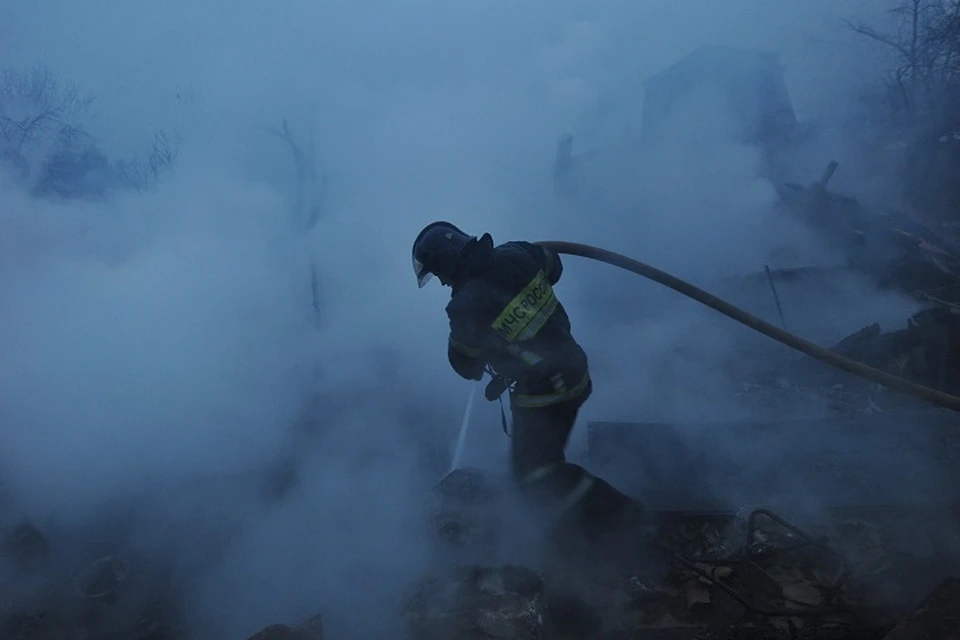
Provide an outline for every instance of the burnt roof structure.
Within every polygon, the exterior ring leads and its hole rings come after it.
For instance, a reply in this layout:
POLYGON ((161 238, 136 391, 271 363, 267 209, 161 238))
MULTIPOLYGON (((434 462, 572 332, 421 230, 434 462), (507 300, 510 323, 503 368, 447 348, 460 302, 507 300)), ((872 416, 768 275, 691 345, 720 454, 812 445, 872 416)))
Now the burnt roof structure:
POLYGON ((673 130, 690 128, 730 134, 736 142, 765 145, 781 141, 798 123, 783 77, 783 67, 776 53, 723 46, 703 46, 646 80, 641 135, 643 143, 654 143, 663 139, 673 130))

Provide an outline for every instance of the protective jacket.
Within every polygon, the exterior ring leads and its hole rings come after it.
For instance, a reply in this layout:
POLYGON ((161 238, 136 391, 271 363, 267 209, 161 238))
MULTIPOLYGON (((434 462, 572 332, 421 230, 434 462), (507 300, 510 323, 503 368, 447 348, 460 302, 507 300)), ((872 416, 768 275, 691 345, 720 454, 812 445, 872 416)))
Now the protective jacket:
POLYGON ((562 274, 563 266, 559 256, 535 244, 522 241, 508 242, 494 247, 490 235, 485 235, 470 242, 458 264, 452 282, 452 297, 446 309, 450 324, 448 356, 453 369, 464 378, 481 380, 486 364, 514 386, 511 401, 513 406, 524 407, 550 406, 581 396, 591 388, 586 354, 572 336, 569 317, 552 290, 562 274))

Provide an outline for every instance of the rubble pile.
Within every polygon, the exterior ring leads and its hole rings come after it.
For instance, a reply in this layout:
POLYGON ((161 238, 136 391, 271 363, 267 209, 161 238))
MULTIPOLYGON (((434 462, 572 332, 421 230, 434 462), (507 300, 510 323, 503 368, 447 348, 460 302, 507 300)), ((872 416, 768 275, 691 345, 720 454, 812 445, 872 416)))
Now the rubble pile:
MULTIPOLYGON (((805 531, 770 510, 759 509, 739 514, 674 513, 662 518, 654 544, 670 551, 671 564, 665 571, 645 571, 643 567, 617 562, 618 551, 609 548, 613 563, 596 562, 593 558, 558 554, 534 569, 513 565, 464 564, 426 577, 409 598, 406 611, 411 637, 422 638, 700 638, 883 638, 952 568, 931 559, 909 554, 894 546, 893 537, 880 524, 864 519, 841 519, 820 525, 816 531, 805 531)), ((472 470, 457 477, 455 486, 497 486, 472 470)), ((450 528, 434 530, 441 539, 456 547, 480 543, 481 538, 443 536, 450 528)), ((480 492, 490 501, 492 493, 480 492)))
MULTIPOLYGON (((777 281, 787 283, 803 281, 814 299, 838 295, 833 289, 833 276, 865 278, 881 291, 894 291, 918 303, 924 309, 907 320, 907 327, 883 332, 879 324, 867 325, 833 346, 833 350, 849 358, 935 389, 953 394, 960 393, 960 285, 960 245, 949 238, 945 230, 885 206, 864 204, 859 199, 829 190, 828 185, 839 165, 831 160, 819 179, 807 185, 775 181, 779 196, 778 213, 800 220, 827 246, 835 248, 840 257, 839 264, 798 266, 746 275, 737 279, 744 287, 754 289, 764 280, 776 294, 777 281)), ((841 414, 861 414, 885 410, 898 403, 910 405, 914 402, 800 356, 790 363, 777 363, 776 370, 749 376, 744 385, 735 392, 739 398, 762 412, 799 414, 829 411, 841 414)), ((805 263, 793 248, 782 248, 777 253, 792 256, 789 261, 805 263)), ((776 359, 763 352, 758 359, 776 359)))
POLYGON ((49 538, 28 520, 15 517, 7 527, 0 527, 0 638, 7 640, 47 640, 53 638, 81 638, 93 640, 178 640, 184 637, 179 627, 176 606, 164 594, 164 590, 141 564, 117 555, 109 555, 94 559, 76 570, 64 570, 58 563, 54 548, 49 538), (55 584, 50 584, 49 575, 59 577, 55 584))
POLYGON ((322 616, 317 615, 294 627, 283 624, 277 624, 269 625, 252 636, 247 640, 324 640, 324 636, 322 616))
POLYGON ((11 598, 0 602, 0 637, 11 640, 45 640, 53 638, 82 638, 92 640, 182 640, 186 637, 180 625, 179 615, 176 605, 151 585, 148 577, 131 570, 130 564, 126 559, 115 556, 106 556, 93 562, 74 579, 71 591, 56 590, 57 585, 43 585, 39 595, 26 598, 22 601, 11 598))
POLYGON ((920 312, 908 319, 906 328, 884 333, 877 324, 872 324, 852 334, 834 346, 833 350, 850 358, 904 377, 929 387, 954 394, 960 392, 960 359, 957 355, 960 338, 960 310, 943 307, 935 307, 920 312))
POLYGON ((428 640, 443 640, 459 638, 500 638, 506 640, 540 640, 544 638, 557 637, 543 595, 544 584, 540 575, 530 569, 513 565, 486 567, 473 565, 460 568, 424 579, 404 606, 412 637, 428 640))
MULTIPOLYGON (((872 638, 955 637, 960 607, 960 584, 949 576, 957 570, 960 539, 932 542, 920 551, 908 549, 896 526, 929 542, 932 531, 917 531, 916 520, 935 526, 934 516, 903 511, 882 517, 839 518, 805 529, 765 508, 737 513, 657 512, 655 537, 627 536, 622 543, 572 553, 551 547, 561 539, 547 538, 542 553, 523 562, 495 562, 508 545, 510 527, 516 526, 494 505, 501 505, 510 483, 474 468, 453 471, 437 485, 426 512, 427 531, 450 552, 404 596, 402 610, 406 636, 420 640, 611 640, 641 638, 717 640, 724 638, 872 638), (626 550, 631 541, 658 547, 667 558, 663 566, 638 561, 626 550)), ((0 637, 16 640, 69 637, 96 640, 187 640, 187 634, 177 626, 176 609, 161 599, 136 593, 144 572, 135 559, 110 554, 92 562, 72 581, 69 605, 63 599, 17 613, 5 602, 0 615, 0 637)), ((275 623, 250 636, 249 640, 326 640, 322 617, 316 616, 298 625, 275 623)), ((956 514, 944 517, 943 524, 955 522, 956 514)))
POLYGON ((427 504, 426 511, 426 520, 431 530, 444 542, 460 546, 474 547, 491 546, 496 543, 496 530, 491 524, 496 521, 495 510, 506 490, 506 482, 474 468, 460 468, 446 475, 437 485, 427 504))
POLYGON ((752 625, 767 625, 786 630, 815 626, 819 629, 849 629, 862 624, 859 597, 850 587, 855 568, 846 558, 828 546, 825 539, 812 537, 770 511, 757 509, 745 519, 735 519, 723 532, 709 521, 696 530, 685 522, 671 534, 679 565, 671 580, 673 593, 692 615, 699 616, 708 613, 734 622, 750 620, 752 625))
POLYGON ((944 229, 932 228, 914 217, 885 207, 867 207, 854 197, 833 192, 826 187, 839 165, 832 160, 819 180, 806 185, 784 182, 776 185, 780 198, 780 208, 800 219, 826 243, 840 250, 849 266, 871 277, 882 288, 898 290, 921 301, 954 304, 960 304, 960 247, 950 240, 944 229))
POLYGON ((883 640, 944 640, 960 637, 960 579, 950 578, 945 580, 906 618, 887 635, 883 640))
MULTIPOLYGON (((831 350, 848 358, 937 390, 956 395, 960 393, 960 310, 939 306, 920 311, 909 318, 904 328, 884 332, 877 322, 864 327, 831 346, 831 350)), ((757 372, 739 387, 736 396, 742 401, 760 409, 783 415, 827 413, 838 416, 876 413, 901 409, 925 407, 921 402, 805 358, 797 358, 791 364, 776 371, 757 372)))
POLYGON ((23 612, 13 611, 0 612, 0 637, 11 640, 47 640, 53 638, 82 638, 92 640, 185 640, 186 636, 180 627, 175 607, 161 599, 142 605, 134 616, 126 614, 118 615, 106 603, 97 611, 84 607, 69 606, 62 601, 51 599, 40 603, 32 610, 23 612))

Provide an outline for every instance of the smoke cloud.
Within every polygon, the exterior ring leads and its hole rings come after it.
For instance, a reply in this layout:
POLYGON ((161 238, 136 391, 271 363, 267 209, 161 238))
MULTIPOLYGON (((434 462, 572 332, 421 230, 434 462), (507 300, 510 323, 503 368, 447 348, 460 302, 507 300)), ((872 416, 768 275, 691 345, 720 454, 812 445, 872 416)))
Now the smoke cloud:
MULTIPOLYGON (((838 189, 875 187, 870 177, 842 178, 859 153, 839 124, 882 63, 842 28, 843 18, 883 19, 883 3, 707 2, 415 2, 176 2, 150 3, 8 1, 0 11, 0 58, 20 69, 42 62, 97 98, 84 124, 110 157, 142 150, 158 127, 177 132, 181 144, 174 168, 152 191, 111 191, 107 199, 51 199, 32 195, 23 177, 10 170, 0 184, 0 474, 5 488, 38 525, 105 552, 119 548, 169 561, 176 579, 190 580, 190 620, 202 638, 238 638, 276 621, 292 622, 323 611, 336 637, 397 637, 400 624, 386 613, 433 560, 420 517, 425 495, 447 470, 469 388, 446 365, 446 292, 436 285, 417 291, 410 264, 410 244, 422 225, 439 218, 496 239, 571 239, 623 252, 710 288, 724 277, 757 271, 786 245, 808 262, 829 262, 837 257, 798 222, 771 213, 777 198, 759 150, 716 135, 732 116, 707 100, 678 116, 671 141, 637 153, 645 79, 704 44, 756 48, 779 53, 798 118, 827 123, 817 145, 788 169, 794 182, 812 182, 830 158, 842 162, 838 189), (285 117, 298 144, 312 140, 324 182, 320 221, 307 232, 290 223, 297 177, 284 141, 270 134, 285 117), (597 152, 583 163, 581 191, 573 202, 554 196, 550 165, 561 132, 575 135, 575 153, 597 152), (292 469, 298 481, 277 506, 264 503, 260 493, 271 469, 292 469), (103 541, 89 534, 110 517, 124 522, 103 541), (320 321, 311 303, 311 264, 319 275, 320 321)), ((592 362, 596 388, 570 446, 580 456, 587 420, 679 420, 741 416, 744 409, 730 399, 723 366, 751 336, 725 318, 625 273, 570 256, 559 291, 592 362)), ((792 329, 824 343, 856 330, 882 309, 894 323, 909 315, 910 303, 881 296, 865 283, 852 282, 816 315, 796 297, 784 299, 792 329)), ((505 471, 507 446, 496 405, 480 403, 474 413, 465 463, 505 471)), ((765 440, 762 448, 710 435, 737 460, 770 456, 777 443, 765 440)), ((768 298, 740 300, 774 322, 768 298)))

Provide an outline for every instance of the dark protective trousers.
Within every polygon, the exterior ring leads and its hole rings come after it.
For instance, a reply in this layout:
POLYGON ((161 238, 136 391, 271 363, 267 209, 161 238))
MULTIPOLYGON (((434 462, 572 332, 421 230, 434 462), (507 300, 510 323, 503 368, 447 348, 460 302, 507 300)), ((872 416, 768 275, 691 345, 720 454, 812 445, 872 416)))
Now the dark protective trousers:
POLYGON ((559 507, 565 511, 564 517, 581 523, 587 532, 601 532, 613 526, 631 510, 640 511, 640 504, 578 465, 566 461, 565 448, 580 409, 592 391, 592 386, 577 398, 556 404, 535 408, 511 406, 513 421, 511 448, 511 459, 513 476, 523 492, 544 504, 559 507))

